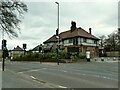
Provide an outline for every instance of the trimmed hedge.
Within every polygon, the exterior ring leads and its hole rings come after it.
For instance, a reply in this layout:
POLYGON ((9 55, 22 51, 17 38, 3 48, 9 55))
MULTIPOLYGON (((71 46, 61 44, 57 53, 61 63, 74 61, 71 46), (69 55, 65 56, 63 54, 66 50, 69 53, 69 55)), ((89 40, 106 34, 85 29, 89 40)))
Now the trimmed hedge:
MULTIPOLYGON (((31 61, 44 62, 58 62, 57 59, 57 54, 55 53, 28 53, 30 54, 22 55, 21 55, 11 60, 12 61, 31 61)), ((65 63, 66 61, 62 59, 59 59, 60 64, 61 63, 65 63)))
MULTIPOLYGON (((30 61, 43 62, 58 62, 57 59, 44 59, 44 60, 37 58, 17 58, 10 61, 30 61)), ((59 62, 62 63, 66 63, 66 60, 60 59, 59 58, 59 62)))
POLYGON ((70 62, 77 61, 77 56, 73 55, 71 55, 63 51, 60 51, 58 55, 55 53, 28 53, 25 55, 21 55, 13 59, 12 61, 32 61, 45 62, 58 62, 58 58, 60 63, 70 62))

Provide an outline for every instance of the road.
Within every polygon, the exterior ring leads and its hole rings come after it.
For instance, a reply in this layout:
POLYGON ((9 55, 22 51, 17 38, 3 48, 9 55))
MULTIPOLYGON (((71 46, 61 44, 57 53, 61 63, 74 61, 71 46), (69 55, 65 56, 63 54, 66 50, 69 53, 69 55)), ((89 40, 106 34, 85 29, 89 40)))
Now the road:
POLYGON ((118 63, 116 62, 88 62, 70 63, 57 65, 56 63, 48 63, 30 62, 14 62, 6 61, 5 64, 5 70, 2 74, 2 87, 5 88, 118 88, 118 63))
POLYGON ((2 63, 0 61, 0 90, 2 89, 2 69, 1 71, 2 67, 2 63))

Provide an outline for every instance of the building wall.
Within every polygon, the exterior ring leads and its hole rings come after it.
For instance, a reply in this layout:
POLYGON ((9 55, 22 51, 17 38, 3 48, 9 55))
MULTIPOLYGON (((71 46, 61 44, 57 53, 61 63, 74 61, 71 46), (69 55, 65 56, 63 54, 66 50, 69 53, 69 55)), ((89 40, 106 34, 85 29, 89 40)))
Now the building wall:
MULTIPOLYGON (((78 46, 72 45, 68 47, 79 47, 79 55, 82 56, 86 56, 86 51, 89 50, 90 50, 90 55, 91 59, 93 57, 98 57, 99 55, 99 49, 97 47, 89 46, 82 46, 78 45, 80 46, 78 46)), ((66 45, 64 51, 67 52, 68 52, 67 49, 68 45, 67 47, 66 45)))
MULTIPOLYGON (((99 46, 98 41, 92 39, 82 38, 79 37, 78 39, 77 37, 78 45, 82 45, 81 44, 83 45, 94 46, 99 46)), ((63 41, 63 45, 66 46, 73 45, 73 38, 69 39, 67 39, 63 41)))
MULTIPOLYGON (((86 50, 89 49, 90 51, 90 53, 91 57, 95 57, 99 55, 99 49, 95 47, 98 47, 99 46, 98 41, 91 39, 84 38, 82 37, 78 37, 77 39, 76 37, 77 43, 78 41, 77 45, 74 45, 74 40, 73 39, 75 38, 72 38, 66 39, 60 42, 60 47, 61 45, 63 49, 64 47, 65 52, 67 52, 67 47, 71 47, 69 46, 75 47, 79 47, 79 51, 80 55, 81 55, 85 56, 86 54, 86 50)), ((48 43, 50 44, 45 44, 48 45, 53 45, 53 43, 48 43)))
POLYGON ((24 54, 24 51, 12 51, 10 57, 11 55, 11 59, 13 59, 17 57, 19 57, 19 56, 24 54))

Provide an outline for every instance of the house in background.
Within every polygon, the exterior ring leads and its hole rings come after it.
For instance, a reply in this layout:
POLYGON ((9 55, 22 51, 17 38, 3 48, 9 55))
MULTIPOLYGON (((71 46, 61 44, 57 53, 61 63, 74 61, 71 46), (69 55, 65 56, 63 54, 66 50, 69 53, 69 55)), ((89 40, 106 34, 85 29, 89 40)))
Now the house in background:
MULTIPOLYGON (((86 54, 86 50, 90 50, 90 53, 91 57, 94 57, 99 55, 99 47, 98 49, 99 44, 98 41, 99 43, 99 38, 98 38, 93 35, 92 36, 91 29, 92 28, 89 28, 89 32, 86 31, 82 28, 81 27, 77 28, 76 26, 76 22, 71 21, 73 22, 71 22, 71 26, 70 30, 63 32, 62 31, 59 35, 59 46, 60 50, 63 50, 68 53, 71 52, 75 52, 79 53, 79 55, 85 56, 86 54)), ((56 35, 54 35, 47 40, 43 42, 44 44, 44 48, 47 49, 47 48, 50 49, 50 48, 52 49, 56 49, 58 44, 58 37, 57 39, 56 35)))
POLYGON ((41 44, 39 45, 38 45, 31 50, 29 50, 33 53, 38 52, 42 52, 42 47, 43 49, 42 44, 41 44))
POLYGON ((12 51, 11 49, 10 55, 11 59, 12 59, 24 54, 24 50, 20 47, 19 46, 15 47, 12 51))

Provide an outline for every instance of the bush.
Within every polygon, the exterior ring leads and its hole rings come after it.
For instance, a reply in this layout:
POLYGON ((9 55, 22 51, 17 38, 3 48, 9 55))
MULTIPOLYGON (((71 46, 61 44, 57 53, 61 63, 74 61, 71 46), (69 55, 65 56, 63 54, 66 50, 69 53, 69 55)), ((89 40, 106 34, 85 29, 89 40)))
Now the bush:
POLYGON ((57 57, 59 57, 59 62, 61 63, 65 63, 67 58, 68 59, 70 60, 70 55, 65 52, 61 51, 60 53, 59 51, 59 56, 56 55, 58 54, 54 53, 29 53, 25 55, 21 55, 13 59, 13 61, 35 61, 48 62, 58 62, 57 59, 57 57))
POLYGON ((72 62, 73 61, 77 61, 77 59, 78 59, 76 55, 72 55, 70 57, 72 62))
POLYGON ((59 58, 62 59, 70 59, 70 55, 67 53, 63 51, 60 51, 59 54, 59 58))
POLYGON ((55 53, 44 53, 43 55, 43 59, 56 59, 57 58, 57 54, 55 53))
POLYGON ((85 59, 86 57, 87 56, 84 55, 80 56, 80 59, 85 59))

